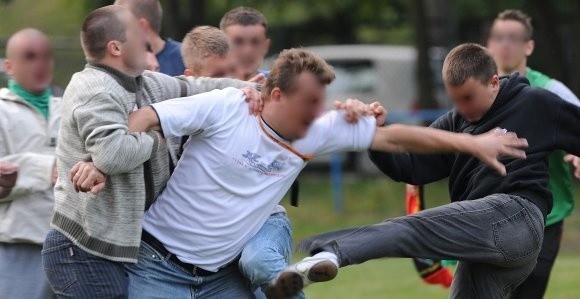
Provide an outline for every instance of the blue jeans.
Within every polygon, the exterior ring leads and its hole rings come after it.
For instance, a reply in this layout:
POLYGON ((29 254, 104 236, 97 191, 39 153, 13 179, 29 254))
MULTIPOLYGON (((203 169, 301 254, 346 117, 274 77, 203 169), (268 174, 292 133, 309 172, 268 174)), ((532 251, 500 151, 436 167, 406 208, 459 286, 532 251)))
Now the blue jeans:
POLYGON ((372 259, 387 257, 415 257, 435 259, 452 259, 459 260, 450 293, 450 298, 508 298, 514 290, 534 269, 544 235, 544 217, 539 208, 529 201, 517 196, 505 194, 496 194, 475 200, 455 202, 402 217, 387 220, 378 224, 332 232, 316 236, 302 242, 298 247, 312 253, 323 251, 329 251, 337 254, 341 266, 359 264, 372 259))
MULTIPOLYGON (((239 267, 244 276, 250 280, 253 289, 261 288, 264 293, 269 284, 281 271, 287 267, 290 261, 292 253, 292 229, 290 221, 285 213, 281 212, 270 216, 258 232, 253 238, 248 241, 243 250, 239 262, 239 267)), ((304 298, 304 294, 300 293, 296 298, 304 298)), ((262 297, 258 292, 257 297, 262 297)))
POLYGON ((181 267, 170 260, 172 254, 170 253, 163 255, 145 242, 142 241, 139 251, 138 264, 126 264, 126 270, 129 277, 129 298, 134 298, 138 299, 147 298, 248 298, 254 298, 248 281, 244 278, 235 265, 235 263, 222 269, 214 274, 206 276, 199 276, 191 274, 181 267))
POLYGON ((75 245, 66 236, 55 230, 50 230, 47 236, 41 253, 45 272, 51 286, 58 298, 127 298, 127 280, 123 263, 110 261, 93 255, 86 252, 75 245))
POLYGON ((50 286, 42 267, 42 263, 41 252, 42 246, 36 244, 16 243, 0 243, 0 297, 5 298, 49 299, 56 297, 50 286))

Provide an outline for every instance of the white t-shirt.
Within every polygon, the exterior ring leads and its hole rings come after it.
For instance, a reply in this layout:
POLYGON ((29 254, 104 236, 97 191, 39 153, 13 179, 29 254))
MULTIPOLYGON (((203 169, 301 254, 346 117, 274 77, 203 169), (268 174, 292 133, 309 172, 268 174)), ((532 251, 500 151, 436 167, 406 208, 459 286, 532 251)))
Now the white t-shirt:
MULTIPOLYGON (((145 215, 144 229, 161 241, 169 251, 177 256, 181 261, 195 265, 209 271, 216 271, 237 257, 241 252, 247 241, 256 234, 287 191, 307 162, 272 139, 284 141, 257 116, 249 115, 244 93, 234 87, 193 96, 165 101, 151 105, 158 115, 163 133, 166 137, 191 135, 182 155, 165 189, 145 215)), ((345 122, 344 112, 334 111, 325 114, 314 122, 304 138, 288 145, 301 155, 319 155, 343 151, 368 149, 374 137, 376 122, 373 117, 364 117, 355 125, 345 122)))

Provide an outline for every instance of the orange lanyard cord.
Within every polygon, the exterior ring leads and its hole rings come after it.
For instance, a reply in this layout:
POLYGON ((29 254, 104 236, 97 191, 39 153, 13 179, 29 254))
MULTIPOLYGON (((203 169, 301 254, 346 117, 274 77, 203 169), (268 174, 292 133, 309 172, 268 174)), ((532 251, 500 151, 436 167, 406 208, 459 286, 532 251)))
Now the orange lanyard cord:
POLYGON ((313 159, 313 155, 303 155, 297 151, 292 147, 280 141, 269 133, 264 126, 263 121, 260 114, 259 116, 258 114, 258 122, 263 132, 273 141, 280 146, 296 155, 305 161, 308 161, 313 159))

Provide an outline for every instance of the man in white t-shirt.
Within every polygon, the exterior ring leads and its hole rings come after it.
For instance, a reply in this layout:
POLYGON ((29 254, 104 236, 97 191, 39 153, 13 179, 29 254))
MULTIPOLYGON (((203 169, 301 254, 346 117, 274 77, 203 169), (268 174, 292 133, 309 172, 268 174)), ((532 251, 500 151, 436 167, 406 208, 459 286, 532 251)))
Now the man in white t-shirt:
MULTIPOLYGON (((190 135, 183 154, 166 188, 146 213, 138 263, 127 266, 130 297, 138 298, 161 297, 189 297, 193 291, 199 297, 253 298, 248 282, 240 273, 236 263, 246 244, 259 230, 300 172, 313 156, 345 151, 372 149, 385 151, 426 153, 455 151, 472 154, 501 173, 505 174, 505 167, 497 160, 497 156, 506 155, 523 158, 527 142, 511 133, 492 132, 477 136, 451 133, 427 128, 396 125, 377 128, 377 120, 382 124, 385 112, 376 104, 364 108, 378 117, 364 116, 355 125, 346 121, 362 109, 354 103, 349 111, 332 111, 320 116, 325 101, 325 88, 335 77, 331 67, 319 57, 303 50, 292 49, 281 52, 263 88, 262 95, 265 102, 261 116, 251 116, 239 112, 247 108, 242 91, 231 88, 146 106, 130 115, 129 126, 132 131, 159 130, 167 137, 190 135)), ((336 267, 325 261, 309 268, 310 272, 304 275, 310 279, 291 289, 277 289, 280 285, 274 279, 269 296, 278 298, 295 296, 309 281, 324 281, 334 278, 336 267)), ((278 249, 264 247, 264 251, 278 249)))

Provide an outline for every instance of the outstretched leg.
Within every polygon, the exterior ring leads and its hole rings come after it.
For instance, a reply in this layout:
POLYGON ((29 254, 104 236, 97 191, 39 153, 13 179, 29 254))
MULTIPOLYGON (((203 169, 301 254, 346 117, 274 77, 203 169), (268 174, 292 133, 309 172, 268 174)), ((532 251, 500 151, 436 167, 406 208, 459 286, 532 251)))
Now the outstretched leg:
MULTIPOLYGON (((314 254, 321 252, 335 254, 341 266, 362 263, 368 260, 386 257, 415 257, 435 259, 454 259, 475 264, 486 264, 503 268, 520 268, 518 279, 501 281, 505 288, 515 282, 521 283, 521 279, 530 273, 523 270, 534 264, 539 251, 543 236, 543 216, 539 209, 530 202, 520 197, 503 194, 495 194, 478 200, 458 202, 427 210, 408 216, 391 219, 378 224, 343 230, 315 236, 301 243, 299 247, 314 254)), ((488 268, 492 273, 494 268, 488 268)))

